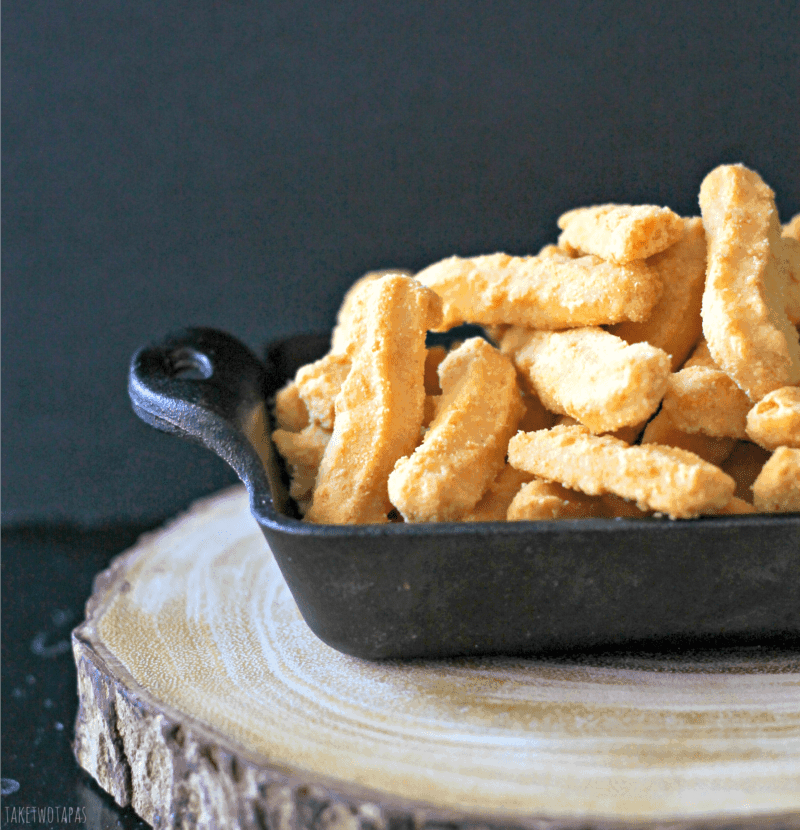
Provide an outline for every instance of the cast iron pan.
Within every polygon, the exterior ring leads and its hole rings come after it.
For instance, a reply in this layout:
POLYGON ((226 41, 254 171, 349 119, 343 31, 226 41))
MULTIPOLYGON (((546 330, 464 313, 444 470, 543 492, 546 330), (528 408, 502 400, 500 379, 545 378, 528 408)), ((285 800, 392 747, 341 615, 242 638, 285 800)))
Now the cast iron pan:
POLYGON ((251 507, 306 622, 321 639, 338 651, 364 658, 442 657, 452 655, 521 654, 597 649, 657 650, 764 642, 800 643, 800 514, 731 516, 679 521, 664 519, 593 519, 545 522, 392 524, 365 526, 312 525, 299 520, 288 495, 279 459, 269 439, 268 400, 302 365, 323 355, 329 347, 328 336, 300 336, 272 344, 263 363, 233 337, 213 329, 195 328, 178 332, 135 353, 130 367, 129 391, 135 412, 153 427, 201 442, 230 464, 249 489, 251 507))

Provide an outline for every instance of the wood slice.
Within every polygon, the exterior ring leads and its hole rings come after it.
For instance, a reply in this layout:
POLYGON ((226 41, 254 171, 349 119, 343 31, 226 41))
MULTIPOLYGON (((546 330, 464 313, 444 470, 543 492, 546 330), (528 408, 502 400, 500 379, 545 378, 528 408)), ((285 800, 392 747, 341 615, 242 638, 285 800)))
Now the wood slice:
POLYGON ((315 830, 407 830, 448 827, 604 828, 609 827, 800 827, 800 653, 756 648, 670 655, 623 655, 370 662, 342 655, 320 642, 304 624, 249 510, 245 490, 236 487, 200 504, 158 533, 145 537, 98 577, 84 623, 73 634, 80 700, 74 748, 78 762, 122 805, 129 804, 155 827, 315 830))

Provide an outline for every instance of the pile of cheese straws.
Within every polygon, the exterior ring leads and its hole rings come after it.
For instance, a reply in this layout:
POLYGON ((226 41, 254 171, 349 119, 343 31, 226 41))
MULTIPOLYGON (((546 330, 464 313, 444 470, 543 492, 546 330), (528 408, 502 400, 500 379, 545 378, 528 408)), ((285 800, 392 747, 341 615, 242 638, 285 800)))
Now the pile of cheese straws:
POLYGON ((418 273, 374 271, 353 284, 343 300, 328 355, 302 368, 276 396, 274 441, 291 473, 291 493, 307 521, 332 524, 404 522, 527 520, 665 514, 676 520, 709 514, 800 511, 800 214, 781 229, 772 191, 756 173, 741 165, 723 165, 709 173, 700 188, 701 217, 681 218, 668 208, 611 204, 572 210, 559 218, 560 238, 533 257, 495 255, 445 259, 418 273), (498 347, 475 337, 449 348, 425 346, 427 331, 444 331, 465 322, 481 325, 498 347))

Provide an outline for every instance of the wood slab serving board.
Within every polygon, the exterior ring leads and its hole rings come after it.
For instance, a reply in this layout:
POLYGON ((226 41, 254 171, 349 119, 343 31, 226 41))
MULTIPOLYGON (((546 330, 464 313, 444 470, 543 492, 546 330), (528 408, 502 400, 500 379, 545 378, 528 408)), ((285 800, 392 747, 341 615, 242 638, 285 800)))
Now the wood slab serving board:
POLYGON ((85 621, 73 634, 80 702, 74 746, 77 761, 122 805, 129 804, 156 828, 271 828, 285 830, 405 830, 471 827, 580 828, 635 827, 800 828, 800 652, 758 648, 677 654, 465 659, 373 663, 342 655, 320 642, 304 624, 249 510, 245 489, 237 487, 203 502, 120 557, 97 580, 85 621))

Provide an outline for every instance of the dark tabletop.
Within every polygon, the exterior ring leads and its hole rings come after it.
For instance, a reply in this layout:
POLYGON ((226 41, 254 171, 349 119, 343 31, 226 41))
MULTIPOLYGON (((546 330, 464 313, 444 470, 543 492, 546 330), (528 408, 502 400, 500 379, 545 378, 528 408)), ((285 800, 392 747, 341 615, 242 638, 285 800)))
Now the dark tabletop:
POLYGON ((83 620, 85 603, 91 592, 94 574, 106 567, 112 557, 130 546, 147 527, 127 524, 89 530, 69 526, 40 525, 2 531, 2 805, 0 809, 0 828, 32 825, 42 828, 78 825, 99 830, 122 828, 129 830, 150 827, 129 808, 122 809, 77 765, 71 750, 77 706, 76 672, 70 645, 70 631, 83 620))

